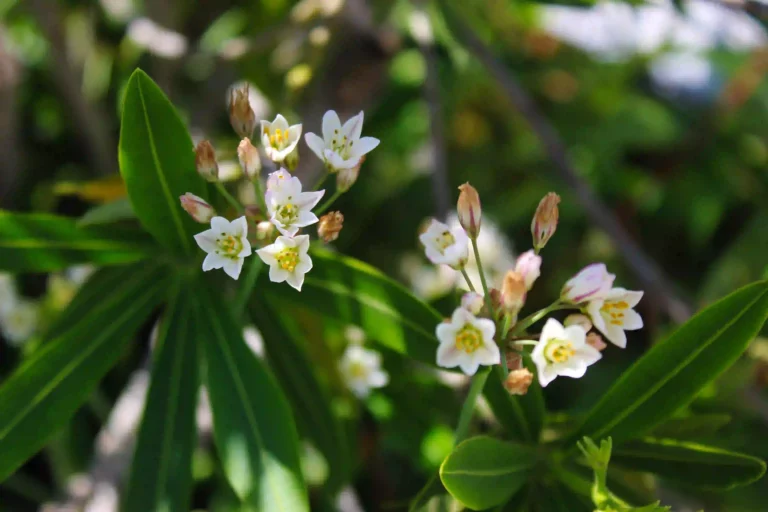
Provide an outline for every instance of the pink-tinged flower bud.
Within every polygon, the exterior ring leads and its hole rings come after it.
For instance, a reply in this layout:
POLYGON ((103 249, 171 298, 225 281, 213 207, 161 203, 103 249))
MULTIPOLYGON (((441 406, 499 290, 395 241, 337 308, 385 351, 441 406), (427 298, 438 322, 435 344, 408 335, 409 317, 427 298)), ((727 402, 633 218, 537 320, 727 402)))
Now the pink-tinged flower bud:
POLYGON ((573 325, 577 325, 583 328, 585 332, 589 332, 592 328, 592 323, 590 319, 587 315, 581 314, 575 313, 577 314, 571 314, 566 317, 563 323, 566 328, 573 325))
POLYGON ((560 197, 555 193, 551 192, 543 197, 537 208, 531 224, 531 229, 533 237, 533 245, 537 252, 545 246, 549 240, 555 233, 559 216, 558 204, 560 203, 560 197))
POLYGON ((513 315, 518 313, 523 306, 525 302, 527 290, 524 277, 519 272, 513 271, 509 271, 505 276, 503 281, 501 293, 502 297, 502 307, 505 312, 513 315))
POLYGON ((255 115, 250 105, 249 96, 249 86, 247 85, 233 89, 230 93, 229 113, 231 125, 240 138, 251 137, 257 123, 255 115))
POLYGON ((298 145, 294 150, 285 157, 284 162, 286 166, 290 171, 294 171, 297 167, 299 163, 299 156, 298 145))
POLYGON ((476 292, 467 292, 462 296, 461 303, 461 307, 469 311, 474 315, 480 314, 484 305, 484 299, 482 295, 476 292))
POLYGON ((338 211, 330 212, 320 217, 318 225, 318 235, 324 242, 328 243, 334 241, 338 238, 339 234, 343 227, 344 215, 338 211))
POLYGON ((214 182, 218 180, 218 175, 219 171, 214 149, 211 143, 207 140, 200 141, 195 149, 195 160, 197 172, 205 179, 210 182, 214 182))
POLYGON ((599 334, 594 332, 592 332, 586 335, 586 343, 594 348, 599 351, 603 351, 607 346, 607 345, 599 334))
POLYGON ((211 205, 201 198, 191 193, 186 193, 180 197, 181 207, 197 222, 206 224, 210 222, 213 217, 216 216, 216 212, 211 205))
POLYGON ((522 275, 525 282, 526 289, 530 291, 535 281, 540 275, 540 269, 542 262, 542 258, 535 254, 534 250, 529 250, 519 256, 516 261, 515 271, 522 275))
POLYGON ((258 179, 261 168, 261 162, 257 148, 253 146, 250 140, 247 137, 242 139, 237 149, 237 154, 242 170, 251 181, 258 179))
POLYGON ((533 380, 533 374, 527 368, 520 368, 522 369, 515 370, 509 373, 504 383, 504 388, 512 395, 525 395, 527 392, 533 380))
POLYGON ((365 155, 363 155, 357 165, 348 169, 340 169, 337 174, 337 189, 342 192, 348 191, 357 180, 359 175, 360 169, 365 160, 365 155))
POLYGON ((600 263, 589 265, 583 269, 576 275, 566 282, 561 292, 561 300, 574 304, 578 304, 604 298, 613 285, 615 275, 608 273, 605 264, 600 263))
POLYGON ((457 210, 459 221, 461 225, 471 239, 476 239, 479 234, 481 225, 481 205, 479 196, 476 189, 467 182, 459 187, 460 193, 457 205, 457 210))

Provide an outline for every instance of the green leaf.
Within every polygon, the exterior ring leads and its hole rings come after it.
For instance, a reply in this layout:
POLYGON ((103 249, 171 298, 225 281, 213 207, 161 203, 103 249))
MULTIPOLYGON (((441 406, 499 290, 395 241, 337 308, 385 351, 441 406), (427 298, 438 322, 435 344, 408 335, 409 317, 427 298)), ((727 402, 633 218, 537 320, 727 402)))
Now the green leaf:
POLYGON ((300 430, 324 456, 329 468, 329 478, 326 484, 329 492, 333 494, 350 480, 350 457, 343 426, 332 412, 330 398, 315 375, 313 366, 304 350, 299 346, 301 334, 294 323, 288 322, 261 300, 251 304, 251 313, 262 335, 268 361, 281 387, 287 395, 300 430))
POLYGON ((536 455, 534 451, 524 446, 506 442, 484 436, 479 436, 460 443, 441 465, 440 477, 445 487, 453 497, 472 510, 479 510, 496 506, 504 503, 525 484, 529 474, 536 461, 536 455))
POLYGON ((727 490, 754 482, 764 474, 766 467, 763 461, 754 457, 713 447, 670 439, 645 438, 641 440, 628 442, 615 449, 612 461, 633 470, 653 473, 665 479, 675 482, 715 490, 727 490))
POLYGON ((530 387, 527 394, 522 396, 511 396, 503 386, 500 374, 497 370, 491 373, 484 389, 484 394, 495 416, 504 427, 507 434, 514 440, 529 443, 537 443, 542 429, 545 415, 545 406, 541 387, 534 384, 530 387))
POLYGON ((128 82, 124 100, 119 150, 120 171, 125 181, 132 207, 143 226, 164 246, 178 253, 190 254, 195 250, 193 235, 201 230, 199 225, 180 207, 179 197, 187 191, 207 199, 207 188, 201 177, 196 173, 193 145, 185 126, 172 105, 157 85, 142 71, 137 69, 128 82))
POLYGON ((265 283, 264 287, 269 296, 279 299, 285 305, 301 304, 337 321, 357 325, 363 328, 370 337, 391 349, 419 361, 434 366, 438 342, 434 333, 435 327, 443 319, 433 308, 416 298, 403 287, 374 268, 357 260, 331 253, 326 250, 314 250, 311 255, 314 267, 311 273, 307 274, 300 294, 285 285, 265 283))
POLYGON ((79 219, 78 224, 82 226, 109 224, 121 221, 136 219, 136 215, 132 207, 128 198, 124 197, 107 203, 96 206, 90 209, 79 219))
POLYGON ((197 344, 192 334, 196 326, 191 293, 186 288, 176 290, 164 318, 156 344, 150 387, 138 438, 125 499, 124 512, 186 512, 190 510, 190 498, 192 486, 192 456, 196 441, 196 406, 199 386, 197 344))
POLYGON ((153 245, 150 239, 135 230, 78 226, 76 220, 65 217, 46 214, 29 214, 0 211, 0 270, 14 272, 39 272, 59 270, 80 263, 92 263, 100 265, 124 264, 145 258, 151 254, 153 245))
POLYGON ((731 421, 731 416, 727 414, 695 414, 688 416, 671 418, 653 429, 650 433, 652 437, 662 438, 689 439, 711 436, 731 421))
POLYGON ((598 439, 611 436, 616 444, 643 434, 663 421, 676 411, 690 402, 704 386, 715 378, 738 358, 757 334, 768 316, 768 282, 764 281, 744 287, 700 312, 664 341, 655 346, 622 375, 590 412, 570 441, 586 436, 598 439))
POLYGON ((0 389, 0 481, 12 473, 27 459, 40 449, 53 434, 64 425, 93 390, 98 382, 122 354, 124 348, 147 317, 163 298, 166 292, 165 272, 156 267, 144 267, 107 296, 67 332, 44 345, 9 378, 0 389))
POLYGON ((206 382, 213 412, 214 438, 226 476, 238 496, 256 506, 258 510, 281 512, 300 512, 309 510, 308 499, 301 474, 298 452, 298 437, 288 402, 273 378, 244 342, 241 329, 220 297, 214 295, 203 285, 194 293, 199 299, 199 335, 203 347, 206 370, 206 382))

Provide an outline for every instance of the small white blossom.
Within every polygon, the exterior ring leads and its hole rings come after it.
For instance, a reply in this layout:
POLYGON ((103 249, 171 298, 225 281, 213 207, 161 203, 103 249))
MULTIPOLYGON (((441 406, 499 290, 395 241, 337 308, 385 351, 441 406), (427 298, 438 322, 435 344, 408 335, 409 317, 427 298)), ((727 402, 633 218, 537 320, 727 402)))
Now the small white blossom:
POLYGON ((605 264, 599 263, 595 263, 587 266, 572 278, 566 282, 561 292, 561 299, 570 303, 576 304, 604 298, 613 285, 615 275, 608 273, 605 264))
POLYGON ((364 115, 362 111, 357 115, 349 119, 342 126, 336 111, 330 110, 325 113, 322 122, 322 138, 314 133, 305 134, 305 140, 310 149, 325 163, 330 172, 337 172, 342 169, 351 169, 358 165, 362 157, 377 147, 380 141, 372 137, 361 137, 364 115))
POLYGON ((586 333, 580 325, 572 325, 565 328, 557 319, 549 318, 542 331, 539 341, 534 348, 531 355, 533 361, 537 367, 540 384, 543 388, 559 375, 575 378, 581 378, 586 372, 587 367, 595 363, 602 357, 598 350, 586 343, 586 333))
POLYGON ((445 264, 457 269, 463 268, 468 258, 468 237, 462 228, 451 228, 447 225, 435 219, 434 218, 426 231, 419 236, 419 239, 424 246, 427 258, 434 264, 445 264))
MULTIPOLYGON (((515 266, 515 259, 508 238, 486 214, 483 218, 483 226, 476 241, 487 283, 489 287, 498 288, 502 286, 504 276, 510 268, 515 266)), ((479 271, 474 255, 474 251, 469 251, 469 257, 464 270, 476 286, 480 281, 479 271)), ((456 286, 464 290, 468 290, 468 286, 461 274, 455 274, 456 286)), ((461 229, 457 215, 452 215, 447 222, 449 226, 461 229)))
POLYGON ((301 292, 305 274, 312 269, 312 260, 308 254, 309 242, 309 235, 299 235, 295 237, 279 236, 274 243, 256 251, 260 258, 270 267, 269 276, 271 281, 277 283, 286 281, 289 285, 301 292))
POLYGON ((462 296, 461 303, 461 307, 473 314, 476 315, 480 313, 483 307, 484 303, 484 297, 479 293, 470 291, 466 293, 462 296))
POLYGON ((381 355, 377 352, 363 348, 362 346, 352 344, 347 347, 340 361, 339 368, 341 374, 348 388, 359 398, 364 398, 369 395, 371 389, 385 387, 389 381, 389 376, 381 367, 381 355))
POLYGON ((272 122, 261 120, 261 140, 268 158, 275 162, 281 162, 297 147, 302 130, 302 125, 300 124, 289 126, 288 122, 281 114, 277 114, 276 119, 272 122))
POLYGON ((633 309, 643 297, 643 291, 631 291, 621 288, 612 288, 604 298, 590 301, 587 307, 587 311, 591 318, 595 328, 602 332, 609 341, 620 348, 625 348, 627 340, 625 330, 637 330, 643 328, 643 321, 640 315, 633 309))
POLYGON ((518 257, 516 261, 515 270, 518 273, 523 277, 527 291, 531 289, 535 281, 540 275, 540 269, 542 262, 542 258, 535 254, 534 250, 529 250, 518 257))
POLYGON ((455 310, 450 320, 439 324, 436 329, 436 335, 440 343, 438 347, 436 361, 438 366, 449 368, 459 366, 466 375, 474 375, 480 365, 494 365, 500 363, 500 352, 493 338, 495 334, 495 323, 487 318, 478 318, 465 309, 460 307, 455 310))
POLYGON ((282 234, 288 236, 295 236, 301 227, 306 227, 319 221, 318 217, 311 211, 317 204, 323 196, 325 191, 302 192, 302 185, 299 179, 291 176, 287 171, 281 170, 279 176, 273 178, 271 174, 268 180, 268 188, 265 196, 268 212, 271 221, 282 234))
POLYGON ((1 313, 10 309, 14 306, 18 299, 18 295, 13 275, 8 273, 0 273, 0 313, 1 313))
POLYGON ((247 239, 247 222, 244 216, 230 222, 222 217, 215 217, 211 219, 211 229, 198 234, 194 237, 199 247, 208 254, 203 262, 203 271, 223 268, 226 274, 234 279, 238 279, 244 262, 244 258, 251 254, 251 246, 247 239))
POLYGON ((21 298, 14 301, 13 305, 0 313, 0 329, 4 337, 13 345, 18 345, 29 339, 35 332, 37 328, 39 317, 39 306, 34 302, 21 298))

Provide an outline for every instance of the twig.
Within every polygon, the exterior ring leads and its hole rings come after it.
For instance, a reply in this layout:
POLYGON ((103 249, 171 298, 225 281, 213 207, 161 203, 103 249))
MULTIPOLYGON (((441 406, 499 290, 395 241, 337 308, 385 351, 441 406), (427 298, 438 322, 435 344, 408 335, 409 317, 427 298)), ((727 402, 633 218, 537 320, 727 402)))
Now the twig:
POLYGON ((538 110, 535 104, 510 71, 495 57, 491 51, 474 33, 469 27, 455 16, 450 16, 451 8, 445 0, 439 0, 442 9, 457 38, 487 69, 500 85, 512 104, 524 117, 540 140, 559 175, 572 190, 580 204, 592 221, 610 237, 643 286, 654 296, 673 321, 681 323, 691 316, 691 307, 678 296, 669 284, 671 282, 630 236, 613 213, 592 190, 587 182, 581 178, 571 162, 566 148, 555 129, 538 110))

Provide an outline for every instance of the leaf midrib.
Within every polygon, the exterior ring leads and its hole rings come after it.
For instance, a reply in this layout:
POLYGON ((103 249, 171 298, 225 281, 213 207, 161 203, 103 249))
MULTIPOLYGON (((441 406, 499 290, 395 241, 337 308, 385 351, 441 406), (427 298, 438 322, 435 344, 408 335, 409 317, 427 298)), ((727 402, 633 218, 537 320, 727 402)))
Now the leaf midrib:
POLYGON ((517 466, 509 466, 500 468, 483 470, 464 470, 460 469, 452 470, 445 470, 441 471, 441 475, 446 476, 454 475, 477 476, 487 476, 492 477, 509 475, 525 471, 531 467, 530 463, 525 465, 517 466))

